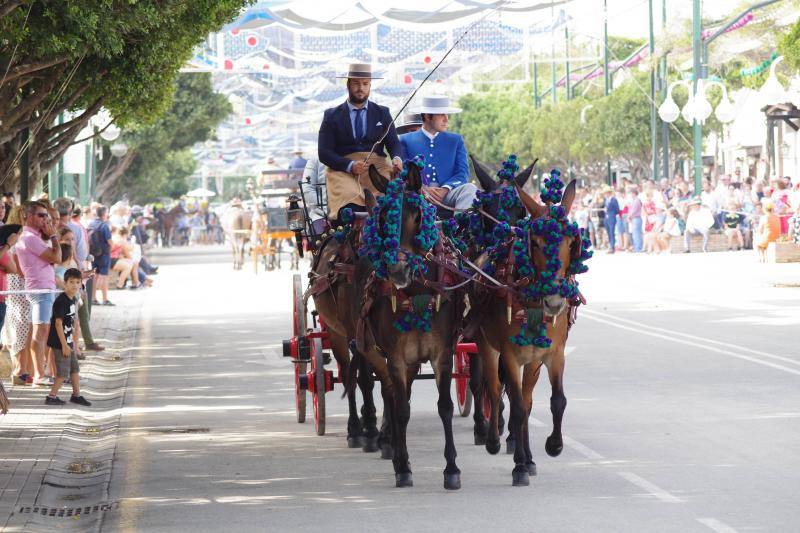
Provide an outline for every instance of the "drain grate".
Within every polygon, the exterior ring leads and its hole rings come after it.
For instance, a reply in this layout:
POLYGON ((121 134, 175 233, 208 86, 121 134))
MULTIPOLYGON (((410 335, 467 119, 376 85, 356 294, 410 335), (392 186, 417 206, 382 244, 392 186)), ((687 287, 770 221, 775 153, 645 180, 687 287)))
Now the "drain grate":
POLYGON ((66 469, 68 473, 75 474, 83 474, 92 473, 96 472, 98 468, 101 464, 95 461, 88 459, 80 459, 82 460, 75 461, 68 464, 66 469))
POLYGON ((119 505, 118 501, 103 503, 92 506, 78 507, 56 507, 34 506, 24 506, 19 509, 19 514, 34 514, 43 516, 60 518, 84 515, 116 509, 119 505))
POLYGON ((185 427, 183 428, 157 428, 147 430, 151 433, 172 434, 176 433, 180 434, 203 433, 209 433, 211 428, 205 427, 185 427))

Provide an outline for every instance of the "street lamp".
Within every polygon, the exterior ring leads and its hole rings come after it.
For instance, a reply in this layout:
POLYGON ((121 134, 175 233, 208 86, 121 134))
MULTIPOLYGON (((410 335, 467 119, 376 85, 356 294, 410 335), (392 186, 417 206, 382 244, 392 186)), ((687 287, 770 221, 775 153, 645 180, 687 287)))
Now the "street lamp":
POLYGON ((770 68, 770 73, 768 78, 759 91, 759 92, 766 100, 766 104, 769 105, 783 103, 786 99, 786 91, 778 79, 776 73, 776 66, 784 59, 783 56, 779 56, 773 62, 770 68))
POLYGON ((661 119, 669 123, 675 122, 680 114, 689 124, 696 120, 702 124, 713 112, 722 123, 727 123, 735 119, 735 109, 729 99, 725 86, 719 81, 699 79, 697 83, 697 92, 692 95, 690 82, 686 80, 678 80, 669 85, 665 100, 659 107, 658 112, 661 119), (689 99, 681 111, 672 97, 672 90, 678 85, 684 85, 689 92, 689 99), (719 104, 714 111, 706 95, 706 89, 712 85, 717 85, 721 88, 723 95, 719 104))

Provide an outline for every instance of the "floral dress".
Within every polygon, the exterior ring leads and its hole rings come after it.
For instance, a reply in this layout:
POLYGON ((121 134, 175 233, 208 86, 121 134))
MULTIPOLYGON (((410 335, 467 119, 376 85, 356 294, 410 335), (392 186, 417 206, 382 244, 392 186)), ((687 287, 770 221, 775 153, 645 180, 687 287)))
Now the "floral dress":
MULTIPOLYGON (((31 327, 31 316, 30 305, 25 295, 8 295, 6 299, 7 311, 2 333, 2 341, 8 348, 11 355, 16 356, 26 346, 31 327)), ((7 274, 7 285, 9 291, 21 291, 25 290, 24 278, 17 274, 7 274)))

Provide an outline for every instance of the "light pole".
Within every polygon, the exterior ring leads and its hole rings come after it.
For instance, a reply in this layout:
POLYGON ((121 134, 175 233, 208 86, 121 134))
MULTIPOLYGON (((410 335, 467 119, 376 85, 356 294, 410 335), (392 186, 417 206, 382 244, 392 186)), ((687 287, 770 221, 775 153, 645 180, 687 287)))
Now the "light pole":
MULTIPOLYGON (((604 49, 603 53, 604 75, 604 96, 608 97, 610 90, 609 56, 608 37, 608 21, 607 0, 604 0, 604 49)), ((610 159, 607 159, 607 183, 610 187, 613 184, 610 159)))

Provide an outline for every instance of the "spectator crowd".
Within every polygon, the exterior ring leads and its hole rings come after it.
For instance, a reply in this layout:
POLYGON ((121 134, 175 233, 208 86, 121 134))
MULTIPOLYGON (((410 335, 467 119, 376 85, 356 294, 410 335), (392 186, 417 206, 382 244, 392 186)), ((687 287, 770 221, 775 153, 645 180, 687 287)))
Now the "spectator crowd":
POLYGON ((71 402, 81 405, 91 405, 80 393, 79 361, 86 358, 85 352, 98 352, 105 349, 92 337, 92 306, 115 306, 109 297, 110 280, 116 288, 134 290, 153 285, 152 276, 158 270, 146 260, 144 244, 149 240, 143 209, 117 203, 112 217, 106 205, 94 204, 84 209, 68 198, 60 198, 51 203, 46 197, 17 205, 13 194, 5 193, 0 209, 0 341, 12 359, 12 385, 47 387, 51 390, 44 400, 49 406, 66 403, 56 395, 63 382, 72 384, 71 402))
POLYGON ((678 175, 671 181, 664 179, 659 181, 647 180, 637 184, 624 178, 613 188, 607 185, 579 190, 570 215, 580 228, 588 232, 595 248, 608 250, 611 254, 622 251, 638 253, 661 253, 671 250, 671 241, 679 240, 684 252, 691 252, 690 242, 693 236, 699 236, 702 250, 707 251, 710 236, 714 234, 724 235, 728 250, 756 249, 761 260, 765 260, 768 244, 783 239, 791 240, 800 245, 800 182, 794 184, 790 177, 775 178, 768 181, 752 178, 739 179, 738 171, 735 176, 723 175, 714 182, 704 179, 702 192, 698 197, 692 193, 693 185, 678 175))

